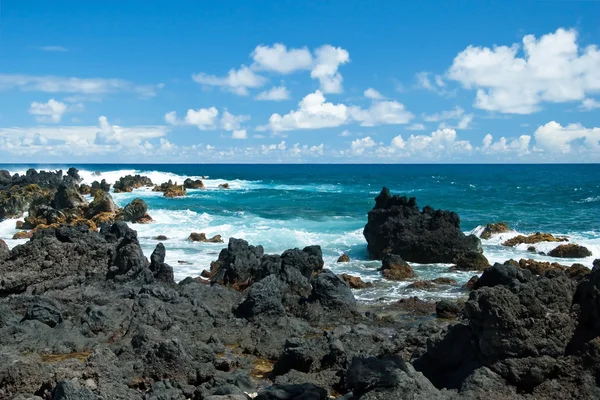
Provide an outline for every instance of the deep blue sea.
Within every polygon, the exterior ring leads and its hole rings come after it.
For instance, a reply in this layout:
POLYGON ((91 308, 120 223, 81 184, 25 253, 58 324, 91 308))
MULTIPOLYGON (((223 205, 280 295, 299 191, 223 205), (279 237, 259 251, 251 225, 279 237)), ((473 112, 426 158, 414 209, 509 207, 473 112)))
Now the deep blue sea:
MULTIPOLYGON (((478 233, 487 222, 507 221, 514 231, 483 241, 485 254, 491 262, 524 257, 565 263, 580 262, 591 267, 594 258, 600 258, 600 165, 280 165, 125 165, 111 164, 106 165, 75 165, 87 184, 103 178, 113 184, 120 176, 137 173, 149 176, 156 185, 169 180, 181 182, 188 177, 195 179, 205 177, 205 190, 189 190, 186 198, 165 199, 162 194, 143 189, 123 194, 113 194, 114 199, 121 207, 138 196, 146 201, 155 223, 135 226, 145 252, 149 256, 156 244, 151 236, 166 235, 167 261, 174 267, 177 279, 198 275, 216 258, 223 244, 190 243, 186 240, 191 232, 203 232, 210 236, 220 233, 224 238, 237 237, 264 246, 266 252, 279 253, 289 248, 318 244, 322 246, 327 266, 337 273, 346 272, 377 283, 374 288, 356 292, 363 300, 390 299, 410 295, 441 297, 459 295, 459 290, 446 288, 436 292, 422 292, 405 289, 408 283, 382 282, 376 270, 380 263, 368 260, 362 229, 376 196, 385 185, 394 193, 416 197, 419 205, 452 210, 460 214, 462 231, 478 233), (508 248, 501 246, 501 242, 518 233, 533 233, 538 231, 567 235, 572 242, 584 245, 593 252, 593 256, 582 260, 559 260, 527 252, 527 246, 508 248), (349 264, 336 264, 335 259, 345 252, 353 259, 349 264), (218 184, 229 182, 230 190, 219 189, 218 184)), ((448 265, 413 265, 417 274, 425 279, 446 275, 464 283, 472 274, 448 272, 448 265)), ((65 169, 69 166, 47 165, 0 165, 0 169, 22 173, 29 167, 40 169, 65 169)), ((0 223, 0 238, 10 239, 15 232, 14 220, 0 223)), ((549 251, 555 244, 543 243, 536 246, 539 251, 549 251)), ((22 242, 6 240, 10 247, 22 242)))

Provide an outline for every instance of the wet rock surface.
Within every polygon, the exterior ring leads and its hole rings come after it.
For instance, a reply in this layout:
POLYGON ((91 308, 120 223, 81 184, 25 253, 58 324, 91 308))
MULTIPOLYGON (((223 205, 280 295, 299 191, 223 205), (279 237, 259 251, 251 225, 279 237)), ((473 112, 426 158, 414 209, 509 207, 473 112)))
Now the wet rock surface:
POLYGON ((552 257, 565 258, 583 258, 592 256, 592 253, 586 247, 575 244, 567 244, 565 245, 560 245, 550 251, 548 255, 552 257))
POLYGON ((490 239, 494 234, 503 233, 509 232, 511 230, 507 223, 501 222, 497 222, 499 223, 488 223, 485 227, 480 236, 483 239, 490 239))
POLYGON ((521 244, 533 244, 541 242, 565 242, 569 239, 562 237, 555 237, 551 234, 538 232, 529 236, 519 235, 508 240, 503 243, 504 246, 515 246, 521 244))
POLYGON ((480 239, 473 235, 466 236, 460 229, 460 218, 456 213, 442 210, 436 210, 431 207, 427 206, 420 210, 417 205, 415 198, 392 196, 385 186, 375 200, 376 204, 368 215, 368 221, 363 232, 368 244, 368 250, 372 259, 381 259, 387 254, 394 254, 409 262, 426 263, 453 263, 458 256, 467 253, 482 253, 480 239))

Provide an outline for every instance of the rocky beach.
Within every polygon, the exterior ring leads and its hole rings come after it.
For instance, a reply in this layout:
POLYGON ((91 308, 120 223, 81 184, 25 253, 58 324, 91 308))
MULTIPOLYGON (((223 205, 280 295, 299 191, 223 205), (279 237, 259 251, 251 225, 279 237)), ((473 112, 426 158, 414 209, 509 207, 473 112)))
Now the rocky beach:
MULTIPOLYGON (((299 400, 344 399, 600 399, 600 259, 590 265, 527 258, 489 262, 481 242, 511 230, 506 224, 490 223, 477 235, 463 233, 458 213, 418 206, 416 199, 391 194, 387 188, 382 188, 363 223, 368 255, 382 281, 401 282, 427 292, 451 287, 454 298, 404 296, 393 301, 363 301, 357 295, 380 285, 379 281, 364 282, 357 276, 333 272, 334 266, 352 262, 347 253, 330 263, 318 243, 270 255, 259 243, 202 232, 186 232, 187 242, 200 242, 218 249, 203 272, 176 280, 177 265, 168 265, 168 237, 155 232, 153 251, 146 256, 135 228, 153 226, 153 209, 138 197, 119 207, 112 195, 150 190, 171 201, 205 187, 202 179, 158 182, 140 174, 86 183, 76 168, 64 172, 28 170, 24 175, 0 171, 0 220, 15 222, 20 238, 0 240, 0 399, 193 399, 206 400, 281 399, 299 400), (423 280, 418 264, 447 264, 446 271, 472 277, 465 284, 444 276, 423 280)), ((540 243, 551 246, 552 257, 570 259, 591 257, 589 249, 560 236, 540 233, 510 237, 504 245, 535 247, 528 252, 538 255, 540 243)))

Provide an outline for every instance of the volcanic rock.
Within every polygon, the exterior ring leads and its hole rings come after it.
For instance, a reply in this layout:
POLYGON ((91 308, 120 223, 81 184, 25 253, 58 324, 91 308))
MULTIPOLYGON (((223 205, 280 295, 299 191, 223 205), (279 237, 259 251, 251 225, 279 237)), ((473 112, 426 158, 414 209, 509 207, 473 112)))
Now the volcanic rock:
POLYGON ((592 253, 586 247, 575 244, 566 244, 564 245, 560 245, 549 252, 548 255, 552 257, 567 258, 583 258, 592 256, 592 253))
POLYGON ((364 282, 360 277, 358 277, 346 274, 341 274, 340 277, 350 288, 355 289, 362 289, 373 286, 372 285, 372 283, 368 282, 369 283, 364 282))
POLYGON ((555 237, 551 234, 538 232, 534 234, 527 236, 519 235, 506 241, 501 245, 506 246, 515 246, 519 244, 533 244, 541 242, 565 242, 569 240, 564 237, 555 237))
POLYGON ((410 265, 399 256, 397 255, 385 255, 382 261, 382 273, 385 278, 389 280, 399 281, 417 277, 410 265))
POLYGON ((480 236, 483 239, 489 239, 495 234, 509 232, 510 228, 507 223, 501 222, 497 223, 488 223, 482 232, 480 236))
POLYGON ((422 211, 418 208, 415 198, 408 199, 405 197, 391 196, 388 189, 384 187, 375 200, 375 207, 369 212, 368 221, 363 232, 368 244, 368 250, 372 259, 382 259, 385 254, 395 254, 407 261, 422 263, 451 263, 459 256, 466 253, 482 253, 480 240, 474 235, 465 236, 460 227, 460 218, 455 212, 435 210, 427 205, 422 211))
POLYGON ((350 257, 346 254, 342 254, 337 260, 338 263, 341 263, 350 262, 350 257))

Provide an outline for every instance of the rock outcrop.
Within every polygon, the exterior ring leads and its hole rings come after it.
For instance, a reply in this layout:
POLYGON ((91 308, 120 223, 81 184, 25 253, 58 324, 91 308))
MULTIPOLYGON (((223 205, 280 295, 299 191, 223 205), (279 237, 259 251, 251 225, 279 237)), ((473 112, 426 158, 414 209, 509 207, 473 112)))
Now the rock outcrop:
POLYGON ((505 246, 515 246, 521 244, 533 244, 541 242, 565 242, 569 240, 564 237, 555 237, 551 234, 538 232, 528 236, 519 235, 513 238, 507 240, 502 244, 505 246))
POLYGON ((585 247, 580 245, 574 244, 563 244, 565 245, 560 245, 550 251, 548 255, 552 257, 565 258, 583 258, 593 256, 590 250, 585 247))
POLYGON ((113 189, 115 193, 131 192, 135 189, 142 187, 153 187, 154 185, 150 178, 138 174, 134 175, 129 175, 122 177, 113 185, 113 189))
POLYGON ((375 200, 375 207, 368 213, 368 221, 364 229, 364 235, 367 241, 369 254, 374 259, 382 259, 385 254, 395 254, 407 261, 421 263, 452 263, 460 256, 466 253, 482 253, 480 240, 474 235, 467 236, 460 230, 460 218, 455 212, 436 210, 428 206, 424 207, 422 211, 417 206, 416 199, 396 196, 391 196, 388 189, 384 187, 375 200))
POLYGON ((153 191, 158 192, 163 192, 164 197, 171 198, 178 197, 182 197, 186 195, 186 189, 184 185, 178 185, 177 182, 173 183, 170 179, 168 182, 158 185, 153 188, 153 191))
POLYGON ((485 227, 480 236, 483 239, 489 239, 495 234, 501 233, 505 233, 510 231, 510 228, 507 223, 501 222, 497 222, 499 223, 488 223, 485 227))
POLYGON ((206 187, 205 186, 202 180, 193 180, 189 178, 185 179, 184 184, 183 184, 186 189, 203 189, 206 187))
POLYGON ((192 232, 188 238, 188 240, 194 242, 215 243, 222 243, 224 242, 221 236, 222 235, 215 235, 208 239, 205 233, 200 233, 192 232))
POLYGON ((386 279, 396 281, 401 281, 417 277, 410 265, 399 256, 389 254, 385 255, 382 261, 382 274, 386 279))

